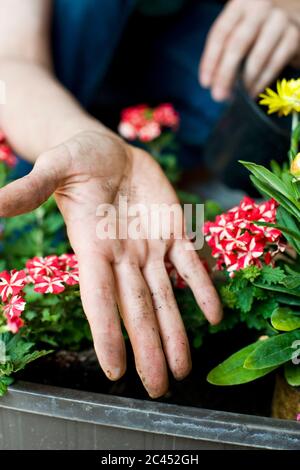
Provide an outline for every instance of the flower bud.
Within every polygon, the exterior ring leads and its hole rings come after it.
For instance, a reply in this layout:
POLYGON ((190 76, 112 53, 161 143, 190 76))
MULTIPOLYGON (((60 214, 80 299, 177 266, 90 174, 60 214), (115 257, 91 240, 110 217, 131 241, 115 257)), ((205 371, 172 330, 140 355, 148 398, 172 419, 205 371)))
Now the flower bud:
POLYGON ((298 153, 294 159, 291 164, 290 171, 290 172, 295 178, 300 179, 300 153, 298 153))

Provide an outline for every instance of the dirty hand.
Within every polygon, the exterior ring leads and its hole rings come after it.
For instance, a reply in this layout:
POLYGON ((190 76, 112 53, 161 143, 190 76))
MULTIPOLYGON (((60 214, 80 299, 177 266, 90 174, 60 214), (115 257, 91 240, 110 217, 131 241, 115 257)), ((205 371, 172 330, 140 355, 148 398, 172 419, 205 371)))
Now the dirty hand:
POLYGON ((30 211, 37 207, 53 193, 66 223, 69 239, 79 262, 81 296, 84 309, 90 325, 98 359, 106 375, 112 380, 117 380, 123 375, 126 367, 125 347, 119 317, 120 313, 133 347, 137 370, 150 396, 157 397, 165 394, 168 389, 167 363, 176 379, 183 379, 190 372, 191 362, 188 341, 165 267, 164 260, 166 253, 191 288, 199 305, 211 323, 219 322, 222 314, 219 300, 210 280, 195 251, 186 250, 186 240, 142 239, 138 240, 122 239, 100 239, 95 230, 100 219, 96 209, 102 204, 114 205, 117 210, 119 196, 127 197, 129 204, 137 203, 149 206, 154 203, 174 204, 178 202, 174 191, 156 162, 145 152, 127 145, 119 137, 105 135, 100 132, 81 132, 70 140, 43 154, 38 158, 32 172, 23 178, 8 185, 0 190, 0 215, 6 217, 30 211))
POLYGON ((211 89, 213 98, 219 102, 229 98, 240 67, 244 61, 243 77, 246 87, 251 95, 255 97, 278 76, 282 69, 293 61, 300 49, 300 27, 285 6, 287 0, 230 0, 213 25, 209 33, 200 65, 200 81, 203 86, 211 89))

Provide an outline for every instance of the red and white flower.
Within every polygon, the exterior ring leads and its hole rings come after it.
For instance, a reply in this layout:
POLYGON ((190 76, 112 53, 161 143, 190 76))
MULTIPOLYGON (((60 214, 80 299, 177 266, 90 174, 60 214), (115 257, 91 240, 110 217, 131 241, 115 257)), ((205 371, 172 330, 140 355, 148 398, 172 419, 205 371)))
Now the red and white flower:
POLYGON ((18 333, 19 330, 24 326, 24 322, 23 319, 18 316, 12 316, 14 317, 9 317, 7 320, 7 324, 8 330, 14 334, 18 333))
POLYGON ((44 276, 42 275, 50 276, 56 274, 60 269, 59 258, 54 255, 43 257, 35 257, 31 259, 26 262, 26 267, 29 275, 34 279, 39 276, 44 276))
POLYGON ((66 271, 62 276, 64 283, 70 286, 77 285, 79 284, 79 274, 78 270, 73 270, 71 271, 66 271))
POLYGON ((7 271, 0 273, 0 295, 3 301, 6 302, 9 296, 13 296, 19 294, 22 290, 26 283, 26 274, 24 270, 20 271, 13 270, 9 272, 7 271))
POLYGON ((205 222, 203 230, 206 240, 212 250, 212 254, 217 260, 217 269, 221 270, 226 269, 232 277, 235 271, 242 269, 250 265, 254 265, 261 266, 263 261, 267 264, 272 263, 275 255, 280 251, 284 251, 285 247, 281 240, 282 236, 281 231, 275 228, 257 225, 258 222, 266 222, 274 224, 276 221, 276 212, 277 204, 273 199, 259 204, 249 197, 245 197, 238 206, 231 209, 226 213, 217 216, 214 222, 205 222))
POLYGON ((34 291, 39 293, 46 294, 50 293, 53 294, 58 294, 64 291, 65 289, 64 282, 63 284, 63 279, 59 277, 42 276, 40 277, 39 277, 35 280, 34 291))
POLYGON ((161 132, 161 128, 160 128, 159 124, 153 121, 151 123, 151 121, 149 122, 139 129, 138 134, 139 139, 143 142, 149 142, 155 139, 160 136, 161 132))
POLYGON ((150 142, 160 136, 163 128, 171 128, 174 130, 179 126, 179 116, 172 105, 168 103, 159 105, 155 108, 152 108, 145 104, 142 104, 124 109, 121 114, 121 120, 119 124, 118 130, 121 135, 128 140, 135 140, 137 139, 143 142, 150 142))
POLYGON ((16 295, 11 297, 7 303, 3 306, 3 313, 5 314, 6 318, 9 318, 21 316, 22 313, 25 309, 26 303, 24 299, 20 295, 16 295))
POLYGON ((118 127, 118 131, 121 136, 128 140, 133 140, 137 139, 138 135, 137 130, 130 122, 125 121, 121 121, 118 127))
POLYGON ((172 104, 168 103, 164 103, 156 107, 153 112, 153 116, 154 120, 162 126, 173 128, 174 128, 178 127, 179 123, 179 115, 175 110, 172 104))
POLYGON ((59 257, 59 263, 60 267, 62 270, 66 270, 67 268, 71 268, 78 269, 78 262, 77 258, 75 254, 64 254, 60 256, 59 257))

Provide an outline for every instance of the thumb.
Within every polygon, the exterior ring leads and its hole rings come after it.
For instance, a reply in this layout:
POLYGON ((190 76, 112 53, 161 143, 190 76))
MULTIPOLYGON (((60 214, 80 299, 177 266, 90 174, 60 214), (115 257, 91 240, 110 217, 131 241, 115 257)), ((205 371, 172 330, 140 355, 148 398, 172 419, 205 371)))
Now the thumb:
POLYGON ((56 189, 58 185, 58 181, 54 172, 49 168, 45 168, 37 162, 32 171, 26 176, 15 181, 0 189, 0 217, 10 217, 22 214, 33 210, 38 207, 50 197, 56 189))

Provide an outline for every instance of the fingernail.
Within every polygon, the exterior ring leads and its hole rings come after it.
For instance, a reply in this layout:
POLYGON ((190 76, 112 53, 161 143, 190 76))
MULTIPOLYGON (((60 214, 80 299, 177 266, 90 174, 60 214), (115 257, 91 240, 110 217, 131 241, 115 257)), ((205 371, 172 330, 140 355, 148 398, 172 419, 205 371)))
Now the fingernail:
POLYGON ((200 80, 200 82, 203 88, 208 88, 210 86, 211 78, 210 79, 210 74, 206 73, 201 73, 200 80))
POLYGON ((110 369, 105 371, 107 376, 110 380, 115 381, 119 379, 122 375, 121 370, 122 369, 118 367, 116 368, 110 368, 110 369))
POLYGON ((228 92, 222 88, 218 87, 217 87, 212 90, 212 96, 214 100, 220 102, 220 101, 224 101, 228 96, 228 92))

